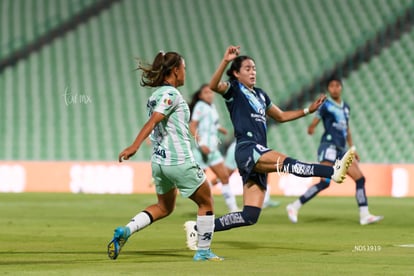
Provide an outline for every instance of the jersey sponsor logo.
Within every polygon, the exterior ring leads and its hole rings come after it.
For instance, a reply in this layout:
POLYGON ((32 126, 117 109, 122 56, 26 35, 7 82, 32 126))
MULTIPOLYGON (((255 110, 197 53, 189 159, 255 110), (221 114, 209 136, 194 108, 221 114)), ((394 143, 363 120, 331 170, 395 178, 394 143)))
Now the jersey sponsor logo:
POLYGON ((268 150, 268 148, 259 144, 257 144, 256 147, 260 152, 263 152, 268 150))
POLYGON ((159 156, 163 158, 166 158, 166 154, 164 149, 154 149, 154 153, 153 151, 154 154, 159 156))
POLYGON ((336 129, 340 131, 348 129, 347 128, 347 126, 346 121, 341 121, 339 122, 333 122, 332 126, 336 129))
POLYGON ((266 123, 266 119, 264 111, 262 110, 264 109, 260 109, 263 111, 263 113, 258 114, 256 113, 251 113, 251 117, 255 119, 257 121, 261 121, 265 123, 266 123))
POLYGON ((335 120, 336 121, 332 122, 332 127, 340 131, 345 131, 347 128, 347 120, 349 117, 349 108, 345 107, 343 108, 333 104, 329 104, 331 105, 328 105, 327 110, 334 116, 335 120))

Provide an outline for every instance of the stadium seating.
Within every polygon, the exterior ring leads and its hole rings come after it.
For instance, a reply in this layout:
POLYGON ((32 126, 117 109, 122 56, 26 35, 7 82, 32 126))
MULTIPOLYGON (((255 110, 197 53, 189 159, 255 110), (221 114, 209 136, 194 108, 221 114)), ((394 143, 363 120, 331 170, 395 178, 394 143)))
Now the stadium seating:
POLYGON ((414 138, 414 124, 411 119, 411 107, 414 100, 412 89, 414 82, 409 72, 413 71, 414 57, 414 31, 403 35, 401 40, 389 47, 367 64, 351 74, 345 83, 345 94, 353 108, 353 117, 358 119, 352 123, 354 130, 354 138, 360 145, 359 150, 368 162, 401 163, 413 162, 412 154, 414 147, 412 142, 414 138))
POLYGON ((2 16, 0 17, 1 29, 0 52, 0 58, 5 57, 13 51, 18 49, 26 44, 31 42, 49 30, 55 27, 86 7, 99 0, 39 0, 35 1, 17 0, 5 0, 0 3, 2 16))
MULTIPOLYGON (((51 160, 115 160, 120 149, 130 144, 147 117, 145 105, 151 90, 139 87, 139 75, 135 70, 137 57, 150 62, 157 50, 174 50, 183 54, 187 64, 187 77, 185 86, 180 89, 187 99, 203 83, 208 81, 223 54, 225 47, 230 44, 241 44, 243 54, 251 55, 257 63, 258 85, 268 91, 275 104, 281 104, 288 100, 302 87, 311 83, 326 70, 334 66, 393 20, 411 5, 412 1, 360 0, 339 1, 325 0, 257 0, 211 0, 145 1, 123 0, 78 28, 0 74, 0 89, 6 93, 0 104, 0 112, 6 120, 0 125, 1 133, 0 142, 8 146, 0 154, 0 159, 51 160)), ((412 72, 414 41, 410 34, 354 73, 345 81, 346 91, 353 91, 346 98, 352 106, 354 137, 366 161, 373 162, 394 162, 398 160, 413 161, 406 148, 401 151, 398 139, 389 151, 396 155, 388 160, 390 153, 377 151, 383 146, 372 142, 372 133, 382 133, 376 124, 395 124, 392 118, 413 124, 402 117, 403 108, 397 108, 400 115, 391 115, 376 106, 393 107, 398 103, 405 107, 413 99, 407 88, 412 82, 408 76, 412 72), (377 95, 385 86, 399 92, 399 100, 384 92, 377 95), (403 63, 408 57, 412 61, 403 63), (379 116, 384 121, 377 122, 379 116)), ((2 46, 1 58, 98 0, 79 1, 42 0, 29 4, 22 0, 3 0, 0 7, 14 16, 2 16, 2 46)), ((320 132, 311 137, 306 135, 306 128, 311 118, 269 128, 269 145, 300 159, 314 160, 320 132)), ((223 101, 217 96, 217 104, 222 122, 228 128, 232 128, 223 101)), ((148 160, 152 149, 144 144, 135 160, 148 160)), ((394 128, 402 142, 413 136, 412 131, 400 132, 394 128)), ((378 143, 388 143, 392 133, 388 133, 378 139, 378 143)))
MULTIPOLYGON (((396 42, 368 63, 362 65, 358 70, 353 72, 344 82, 343 98, 351 105, 351 126, 353 138, 363 162, 374 163, 413 163, 412 153, 414 149, 414 124, 411 119, 411 107, 414 102, 414 96, 411 88, 414 84, 413 78, 409 75, 413 71, 414 57, 414 31, 403 35, 400 41, 396 42)), ((274 147, 283 149, 287 153, 308 160, 315 160, 318 140, 323 131, 321 125, 314 137, 303 137, 311 118, 307 118, 285 125, 279 125, 270 132, 271 142, 274 147)))

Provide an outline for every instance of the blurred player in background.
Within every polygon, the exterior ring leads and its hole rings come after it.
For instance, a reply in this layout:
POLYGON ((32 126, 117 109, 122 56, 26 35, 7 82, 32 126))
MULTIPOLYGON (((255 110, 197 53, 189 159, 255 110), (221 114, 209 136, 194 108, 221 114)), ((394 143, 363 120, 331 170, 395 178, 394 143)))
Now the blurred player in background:
MULTIPOLYGON (((353 144, 349 123, 350 107, 341 99, 342 89, 342 80, 338 77, 334 76, 327 82, 327 88, 330 96, 319 109, 316 116, 308 128, 308 134, 312 135, 318 123, 322 120, 325 130, 322 136, 318 152, 318 158, 320 163, 326 165, 333 165, 336 159, 342 157, 346 151, 346 145, 352 148, 353 144)), ((349 169, 348 174, 356 183, 356 200, 359 207, 360 220, 360 224, 363 225, 374 223, 383 219, 383 216, 377 216, 370 214, 368 207, 368 202, 365 189, 365 178, 358 165, 359 157, 356 152, 356 157, 349 169)), ((311 187, 298 199, 286 207, 289 219, 295 224, 298 220, 298 212, 302 205, 310 200, 323 190, 329 187, 330 183, 330 178, 321 178, 319 183, 311 187)))
MULTIPOLYGON (((196 146, 193 151, 194 157, 204 171, 209 167, 220 180, 222 184, 221 190, 227 206, 230 212, 234 212, 239 211, 234 193, 233 193, 229 184, 229 174, 224 164, 224 159, 218 147, 219 143, 219 131, 223 134, 227 134, 227 130, 220 126, 218 113, 214 104, 214 93, 207 84, 204 84, 193 94, 191 102, 189 105, 191 114, 190 131, 194 136, 196 140, 196 146)), ((211 184, 218 184, 216 182, 211 184)))
POLYGON ((185 80, 185 61, 180 54, 173 52, 160 52, 155 57, 152 64, 139 64, 138 69, 142 71, 141 85, 156 88, 148 100, 147 105, 149 118, 140 131, 132 145, 123 150, 119 155, 119 162, 127 160, 136 153, 145 139, 151 134, 151 139, 153 146, 153 151, 151 163, 152 167, 152 175, 155 183, 158 202, 149 206, 139 213, 125 226, 116 227, 112 241, 108 244, 108 256, 112 259, 116 259, 125 243, 132 234, 143 229, 152 223, 167 216, 173 212, 176 200, 177 190, 185 197, 189 197, 198 205, 197 228, 196 237, 198 241, 198 250, 192 258, 196 261, 212 260, 217 261, 223 260, 210 250, 214 227, 213 201, 210 189, 206 176, 194 159, 191 147, 192 136, 189 131, 188 123, 190 119, 189 107, 177 88, 183 85, 185 80))
MULTIPOLYGON (((327 96, 322 95, 306 109, 291 111, 283 111, 271 102, 270 98, 262 89, 255 87, 256 81, 256 68, 254 60, 248 56, 239 56, 240 46, 229 46, 226 50, 224 55, 210 82, 210 88, 224 97, 232 122, 237 141, 235 155, 238 169, 243 181, 243 200, 244 206, 241 212, 230 213, 216 219, 214 231, 223 231, 238 227, 254 225, 258 220, 263 205, 266 187, 267 173, 271 172, 288 173, 303 177, 317 176, 334 179, 338 183, 343 182, 348 168, 352 162, 354 156, 352 147, 342 159, 337 161, 334 167, 318 164, 308 164, 286 156, 280 152, 267 148, 267 116, 279 122, 285 122, 297 119, 315 111, 321 106, 327 96), (226 71, 229 81, 221 81, 222 75, 231 61, 231 67, 226 71)), ((187 244, 195 244, 197 240, 187 240, 187 244)))

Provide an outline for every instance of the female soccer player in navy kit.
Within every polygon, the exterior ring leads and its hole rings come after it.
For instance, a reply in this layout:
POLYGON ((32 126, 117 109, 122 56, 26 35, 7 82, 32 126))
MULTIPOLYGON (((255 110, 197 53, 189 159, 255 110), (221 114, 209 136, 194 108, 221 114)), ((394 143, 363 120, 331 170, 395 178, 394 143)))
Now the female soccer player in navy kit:
MULTIPOLYGON (((224 56, 210 82, 210 89, 222 95, 225 100, 232 122, 237 141, 235 157, 239 171, 243 181, 243 198, 244 206, 242 211, 227 214, 215 220, 215 231, 228 230, 237 227, 247 226, 255 224, 259 217, 263 203, 266 187, 266 177, 268 172, 276 172, 289 173, 303 177, 317 176, 334 179, 338 183, 343 182, 348 168, 354 158, 353 147, 346 153, 342 159, 337 161, 334 167, 318 164, 307 164, 286 156, 267 147, 266 115, 279 122, 284 122, 294 120, 316 111, 326 98, 326 96, 321 96, 307 108, 303 110, 283 111, 271 102, 270 98, 262 89, 255 87, 256 81, 256 68, 254 60, 248 56, 239 56, 240 46, 229 46, 226 50, 224 56), (231 67, 226 71, 229 81, 221 81, 222 75, 231 61, 231 67)), ((191 243, 187 238, 187 244, 191 243)), ((197 242, 194 238, 193 243, 197 242)))
MULTIPOLYGON (((316 126, 322 120, 325 130, 322 136, 318 152, 319 163, 327 165, 332 165, 336 159, 342 156, 345 152, 346 145, 353 146, 351 131, 349 127, 349 119, 350 109, 347 103, 344 102, 341 97, 342 91, 342 80, 334 75, 327 83, 327 88, 330 96, 319 109, 316 116, 308 128, 308 134, 312 135, 316 126)), ((368 207, 368 202, 365 190, 365 178, 358 165, 359 157, 355 152, 356 158, 348 170, 348 174, 356 183, 356 198, 360 213, 360 224, 363 225, 374 223, 383 219, 383 217, 370 214, 368 207)), ((309 188, 301 197, 291 204, 286 207, 288 216, 292 223, 297 223, 298 219, 298 212, 301 206, 310 200, 323 190, 329 187, 330 182, 330 178, 321 178, 320 182, 309 188)))

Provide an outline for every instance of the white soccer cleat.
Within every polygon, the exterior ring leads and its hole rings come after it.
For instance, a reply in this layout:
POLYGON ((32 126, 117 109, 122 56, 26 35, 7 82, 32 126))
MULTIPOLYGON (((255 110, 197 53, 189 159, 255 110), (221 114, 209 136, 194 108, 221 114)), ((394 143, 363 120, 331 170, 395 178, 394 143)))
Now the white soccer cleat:
POLYGON ((191 250, 198 250, 197 244, 198 240, 198 233, 196 229, 196 222, 194 221, 186 221, 184 225, 184 229, 186 232, 186 242, 187 248, 189 248, 191 250))
POLYGON ((297 223, 298 221, 298 211, 292 204, 288 204, 290 205, 287 205, 286 209, 288 216, 289 220, 293 223, 297 223))
POLYGON ((370 214, 369 214, 365 216, 360 218, 360 224, 363 225, 372 224, 380 221, 385 217, 381 216, 377 216, 370 214))
POLYGON ((339 184, 343 182, 346 176, 348 170, 352 163, 355 156, 355 146, 352 146, 344 155, 341 160, 337 159, 333 167, 334 171, 334 172, 331 178, 333 180, 337 183, 339 184))

